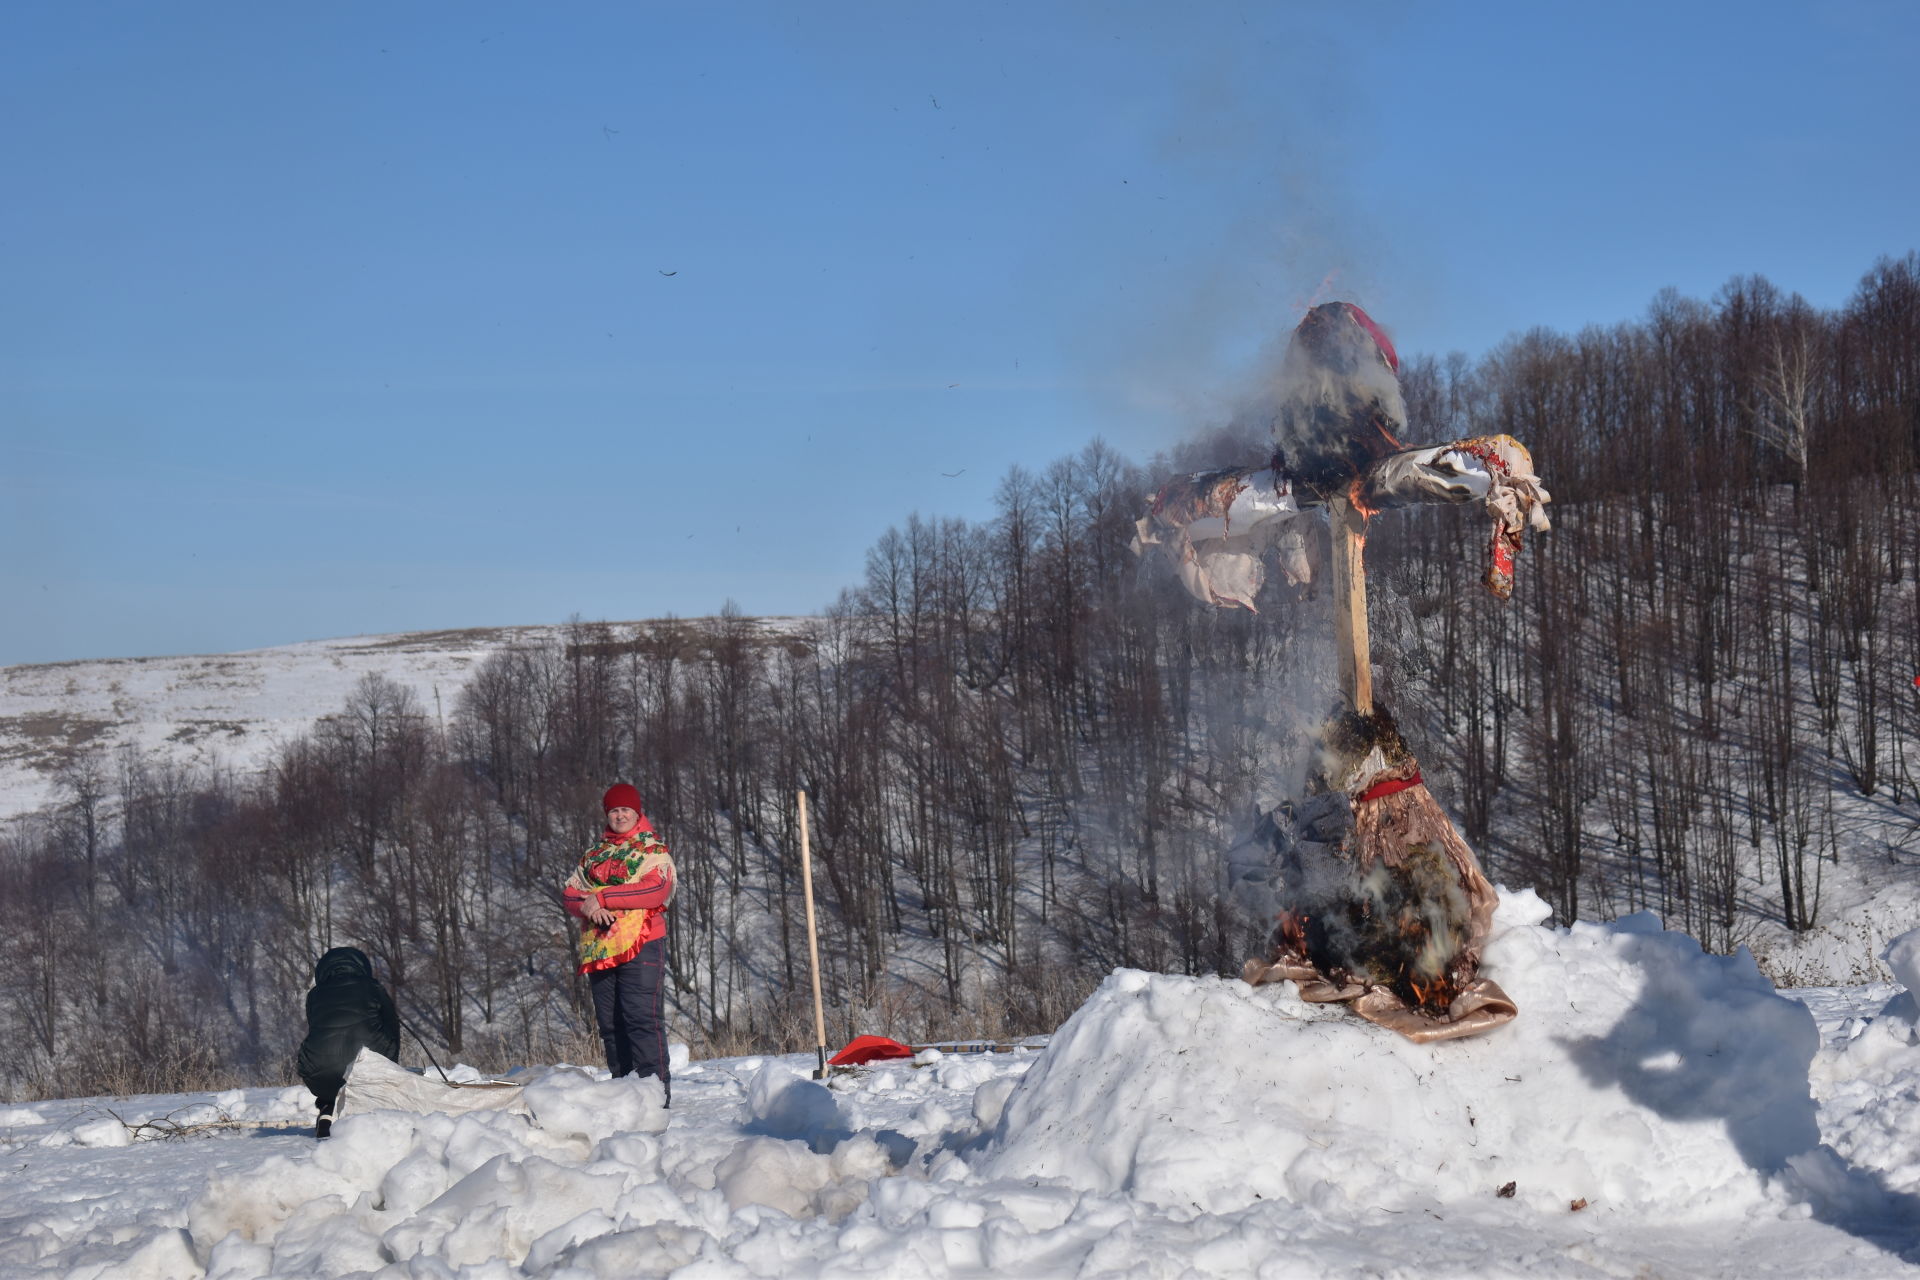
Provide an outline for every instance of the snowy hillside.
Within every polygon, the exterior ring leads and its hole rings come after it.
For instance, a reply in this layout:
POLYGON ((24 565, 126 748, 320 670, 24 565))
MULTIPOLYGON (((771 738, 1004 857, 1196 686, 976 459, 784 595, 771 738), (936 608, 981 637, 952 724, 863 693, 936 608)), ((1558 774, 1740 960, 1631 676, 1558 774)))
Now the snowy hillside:
POLYGON ((374 672, 409 687, 427 711, 439 704, 448 710, 472 665, 500 646, 556 628, 503 628, 397 634, 310 642, 234 654, 93 660, 0 668, 0 821, 56 802, 56 769, 78 749, 97 748, 112 752, 126 746, 181 765, 243 769, 258 765, 275 746, 311 728, 320 717, 338 712, 356 681, 374 672))
MULTIPOLYGON (((486 657, 511 644, 567 644, 570 627, 558 625, 407 633, 317 641, 233 654, 96 660, 0 668, 0 825, 59 801, 58 769, 78 752, 134 750, 151 766, 246 772, 259 766, 279 747, 342 709, 357 682, 374 673, 407 687, 423 710, 443 723, 452 717, 461 689, 486 657)), ((1813 928, 1797 934, 1781 924, 1768 880, 1770 862, 1756 849, 1741 848, 1739 909, 1723 947, 1743 943, 1756 953, 1765 972, 1781 985, 1828 985, 1883 980, 1888 976, 1876 957, 1889 940, 1920 920, 1920 828, 1902 807, 1858 792, 1836 769, 1824 778, 1825 826, 1842 852, 1837 861, 1815 860, 1820 911, 1813 928)), ((1459 817, 1463 789, 1440 751, 1428 763, 1443 802, 1459 817)), ((798 618, 743 619, 762 636, 791 634, 803 625, 798 618)), ((1524 838, 1533 826, 1512 816, 1532 803, 1522 787, 1498 809, 1524 838)), ((1494 839, 1480 853, 1498 875, 1513 876, 1496 859, 1511 854, 1494 839)), ((1596 860, 1609 845, 1603 822, 1588 815, 1596 860)), ((639 624, 615 623, 613 635, 632 635, 639 624)), ((1202 852, 1211 879, 1218 848, 1202 852)), ((1592 901, 1589 912, 1611 914, 1605 903, 1592 901)), ((714 620, 688 619, 696 632, 714 620)))
POLYGON ((1485 967, 1522 1005, 1519 1021, 1481 1039, 1417 1046, 1279 987, 1117 970, 1040 1052, 920 1058, 811 1083, 805 1057, 682 1063, 671 1114, 660 1109, 657 1084, 605 1081, 572 1067, 524 1071, 533 1120, 498 1112, 457 1117, 379 1111, 347 1116, 324 1145, 305 1136, 310 1104, 301 1089, 33 1104, 0 1111, 0 1271, 80 1277, 431 1276, 1127 1276, 1887 1276, 1920 1273, 1920 1110, 1920 1058, 1908 998, 1889 985, 1776 996, 1745 957, 1715 958, 1645 920, 1548 930, 1538 898, 1505 895, 1485 967))
MULTIPOLYGON (((356 682, 374 673, 407 687, 427 713, 447 717, 473 668, 486 656, 508 645, 564 636, 564 625, 401 633, 316 641, 230 654, 87 660, 0 668, 0 823, 57 802, 57 769, 77 751, 134 748, 153 761, 201 769, 258 767, 276 747, 310 729, 320 718, 340 712, 356 682)), ((791 625, 787 619, 760 619, 762 629, 791 625)))

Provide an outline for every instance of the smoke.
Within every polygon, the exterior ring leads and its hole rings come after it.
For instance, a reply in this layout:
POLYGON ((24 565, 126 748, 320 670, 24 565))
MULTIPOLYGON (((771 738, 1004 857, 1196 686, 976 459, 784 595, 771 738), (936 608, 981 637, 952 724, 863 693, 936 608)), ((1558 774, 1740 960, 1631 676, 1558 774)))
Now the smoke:
POLYGON ((1397 261, 1379 206, 1401 195, 1380 183, 1373 164, 1389 125, 1375 104, 1384 12, 1329 6, 1257 6, 1245 11, 1181 9, 1128 38, 1158 42, 1149 55, 1157 78, 1129 101, 1128 143, 1140 152, 1093 216, 1113 228, 1131 252, 1127 260, 1087 265, 1122 283, 1073 339, 1121 401, 1112 416, 1159 424, 1161 448, 1190 424, 1232 422, 1253 402, 1269 398, 1288 334, 1313 305, 1342 297, 1391 308, 1411 275, 1397 261))
MULTIPOLYGON (((1414 275, 1396 260, 1368 191, 1367 171, 1384 123, 1371 104, 1381 13, 1290 6, 1248 14, 1188 13, 1162 31, 1176 94, 1134 100, 1133 110, 1158 113, 1158 145, 1105 215, 1125 220, 1137 206, 1165 214, 1137 261, 1124 264, 1124 290, 1075 339, 1120 399, 1112 418, 1157 423, 1167 473, 1266 464, 1277 448, 1300 480, 1324 490, 1342 483, 1366 460, 1397 445, 1408 415, 1397 379, 1373 336, 1338 298, 1391 308, 1414 275)), ((1318 586, 1290 587, 1273 575, 1259 598, 1259 616, 1211 617, 1207 625, 1249 629, 1261 658, 1194 672, 1212 735, 1233 740, 1221 750, 1254 762, 1246 775, 1236 771, 1223 808, 1254 815, 1224 858, 1225 878, 1242 906, 1270 923, 1277 872, 1274 833, 1323 769, 1321 727, 1341 700, 1327 592, 1318 586)), ((1326 526, 1311 517, 1298 521, 1316 575, 1330 565, 1326 526)), ((1364 896, 1347 869, 1325 888, 1330 900, 1364 896)), ((1159 607, 1199 609, 1183 596, 1159 607)))

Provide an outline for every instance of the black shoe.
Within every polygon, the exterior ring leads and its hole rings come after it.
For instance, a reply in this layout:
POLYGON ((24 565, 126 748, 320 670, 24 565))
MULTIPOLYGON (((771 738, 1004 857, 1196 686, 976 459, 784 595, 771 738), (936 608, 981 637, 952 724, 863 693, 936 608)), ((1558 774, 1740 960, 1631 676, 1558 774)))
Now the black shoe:
POLYGON ((315 1139, 325 1139, 329 1137, 332 1121, 332 1116, 323 1113, 317 1118, 315 1129, 315 1139))

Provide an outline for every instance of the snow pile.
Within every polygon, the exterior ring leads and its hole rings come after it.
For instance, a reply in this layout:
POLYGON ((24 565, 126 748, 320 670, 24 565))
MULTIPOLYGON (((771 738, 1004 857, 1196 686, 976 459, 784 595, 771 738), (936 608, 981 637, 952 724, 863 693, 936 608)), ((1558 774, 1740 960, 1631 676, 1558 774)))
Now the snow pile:
MULTIPOLYGON (((1909 998, 1902 1007, 1903 1012, 1913 1004, 1913 993, 1920 990, 1920 928, 1903 934, 1893 940, 1885 949, 1882 956, 1883 961, 1896 980, 1904 987, 1909 998)), ((1915 1021, 1915 1013, 1906 1013, 1907 1022, 1915 1021)))
POLYGON ((716 1197, 645 1196, 661 1182, 660 1145, 650 1134, 666 1127, 658 1081, 606 1081, 572 1068, 558 1068, 529 1083, 525 1093, 536 1120, 505 1112, 472 1112, 455 1116, 382 1110, 344 1117, 310 1157, 276 1157, 249 1173, 213 1181, 188 1212, 188 1234, 208 1258, 208 1276, 331 1275, 367 1270, 425 1255, 458 1266, 500 1259, 545 1267, 560 1250, 613 1229, 616 1203, 645 1226, 666 1219, 691 1227, 704 1213, 724 1220, 728 1207, 716 1197))
POLYGON ((552 1071, 526 1086, 522 1093, 538 1127, 552 1135, 571 1135, 589 1144, 594 1135, 609 1133, 660 1133, 668 1128, 669 1117, 664 1086, 656 1079, 598 1079, 594 1072, 578 1069, 552 1071))
POLYGON ((1420 1046, 1277 986, 1117 971, 1040 1053, 920 1055, 818 1083, 808 1055, 679 1063, 670 1113, 658 1085, 560 1066, 522 1075, 530 1113, 373 1110, 340 1119, 327 1143, 312 1142, 303 1092, 271 1090, 113 1104, 123 1116, 249 1112, 279 1127, 193 1139, 84 1146, 104 1103, 43 1103, 0 1111, 9 1159, 0 1170, 0 1274, 202 1280, 367 1275, 504 1280, 630 1280, 635 1277, 1366 1275, 1583 1277, 1601 1274, 1890 1276, 1920 1254, 1920 1051, 1912 1018, 1882 1012, 1891 988, 1824 994, 1805 1004, 1775 996, 1747 957, 1715 958, 1646 919, 1549 931, 1537 898, 1504 897, 1486 965, 1523 1008, 1519 1020, 1483 1038, 1420 1046))
POLYGON ((1887 1000, 1876 1015, 1848 1017, 1841 1026, 1834 1046, 1816 1062, 1811 1078, 1820 1103, 1822 1136, 1837 1154, 1857 1167, 1875 1170, 1877 1187, 1899 1195, 1920 1196, 1920 1026, 1920 1006, 1914 993, 1920 990, 1920 929, 1897 937, 1886 949, 1882 959, 1905 987, 1887 1000))
POLYGON ((1645 916, 1562 931, 1539 927, 1549 909, 1530 892, 1503 896, 1484 967, 1521 1005, 1520 1020, 1480 1038, 1420 1046, 1293 995, 1293 984, 1255 990, 1233 981, 1116 972, 1055 1036, 1049 1053, 1007 1101, 980 1168, 994 1177, 1057 1179, 1077 1187, 1217 1214, 1280 1198, 1332 1213, 1415 1210, 1461 1202, 1490 1206, 1508 1183, 1518 1204, 1543 1212, 1583 1199, 1599 1213, 1670 1216, 1745 1214, 1778 1197, 1765 1178, 1820 1142, 1807 1070, 1820 1041, 1807 1008, 1777 995, 1745 954, 1718 958, 1645 916))

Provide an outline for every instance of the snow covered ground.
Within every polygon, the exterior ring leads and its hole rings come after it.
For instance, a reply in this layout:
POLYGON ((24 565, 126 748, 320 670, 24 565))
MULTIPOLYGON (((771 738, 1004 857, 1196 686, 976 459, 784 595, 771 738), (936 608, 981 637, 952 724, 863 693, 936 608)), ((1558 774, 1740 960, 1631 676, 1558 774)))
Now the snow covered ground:
POLYGON ((306 1136, 311 1105, 301 1089, 34 1104, 0 1109, 0 1274, 131 1278, 379 1275, 396 1277, 1103 1276, 1888 1276, 1920 1273, 1920 1062, 1911 999, 1894 984, 1776 994, 1746 956, 1714 957, 1644 917, 1555 931, 1532 893, 1505 895, 1484 969, 1520 1002, 1520 1019, 1484 1038, 1417 1047, 1332 1007, 1302 1004, 1292 988, 1117 970, 1041 1051, 922 1058, 811 1082, 806 1058, 708 1060, 679 1067, 670 1114, 653 1082, 608 1081, 574 1067, 525 1071, 532 1114, 416 1115, 384 1110, 345 1117, 325 1144, 306 1136), (259 1123, 138 1141, 128 1126, 168 1116, 176 1127, 223 1119, 259 1123))

